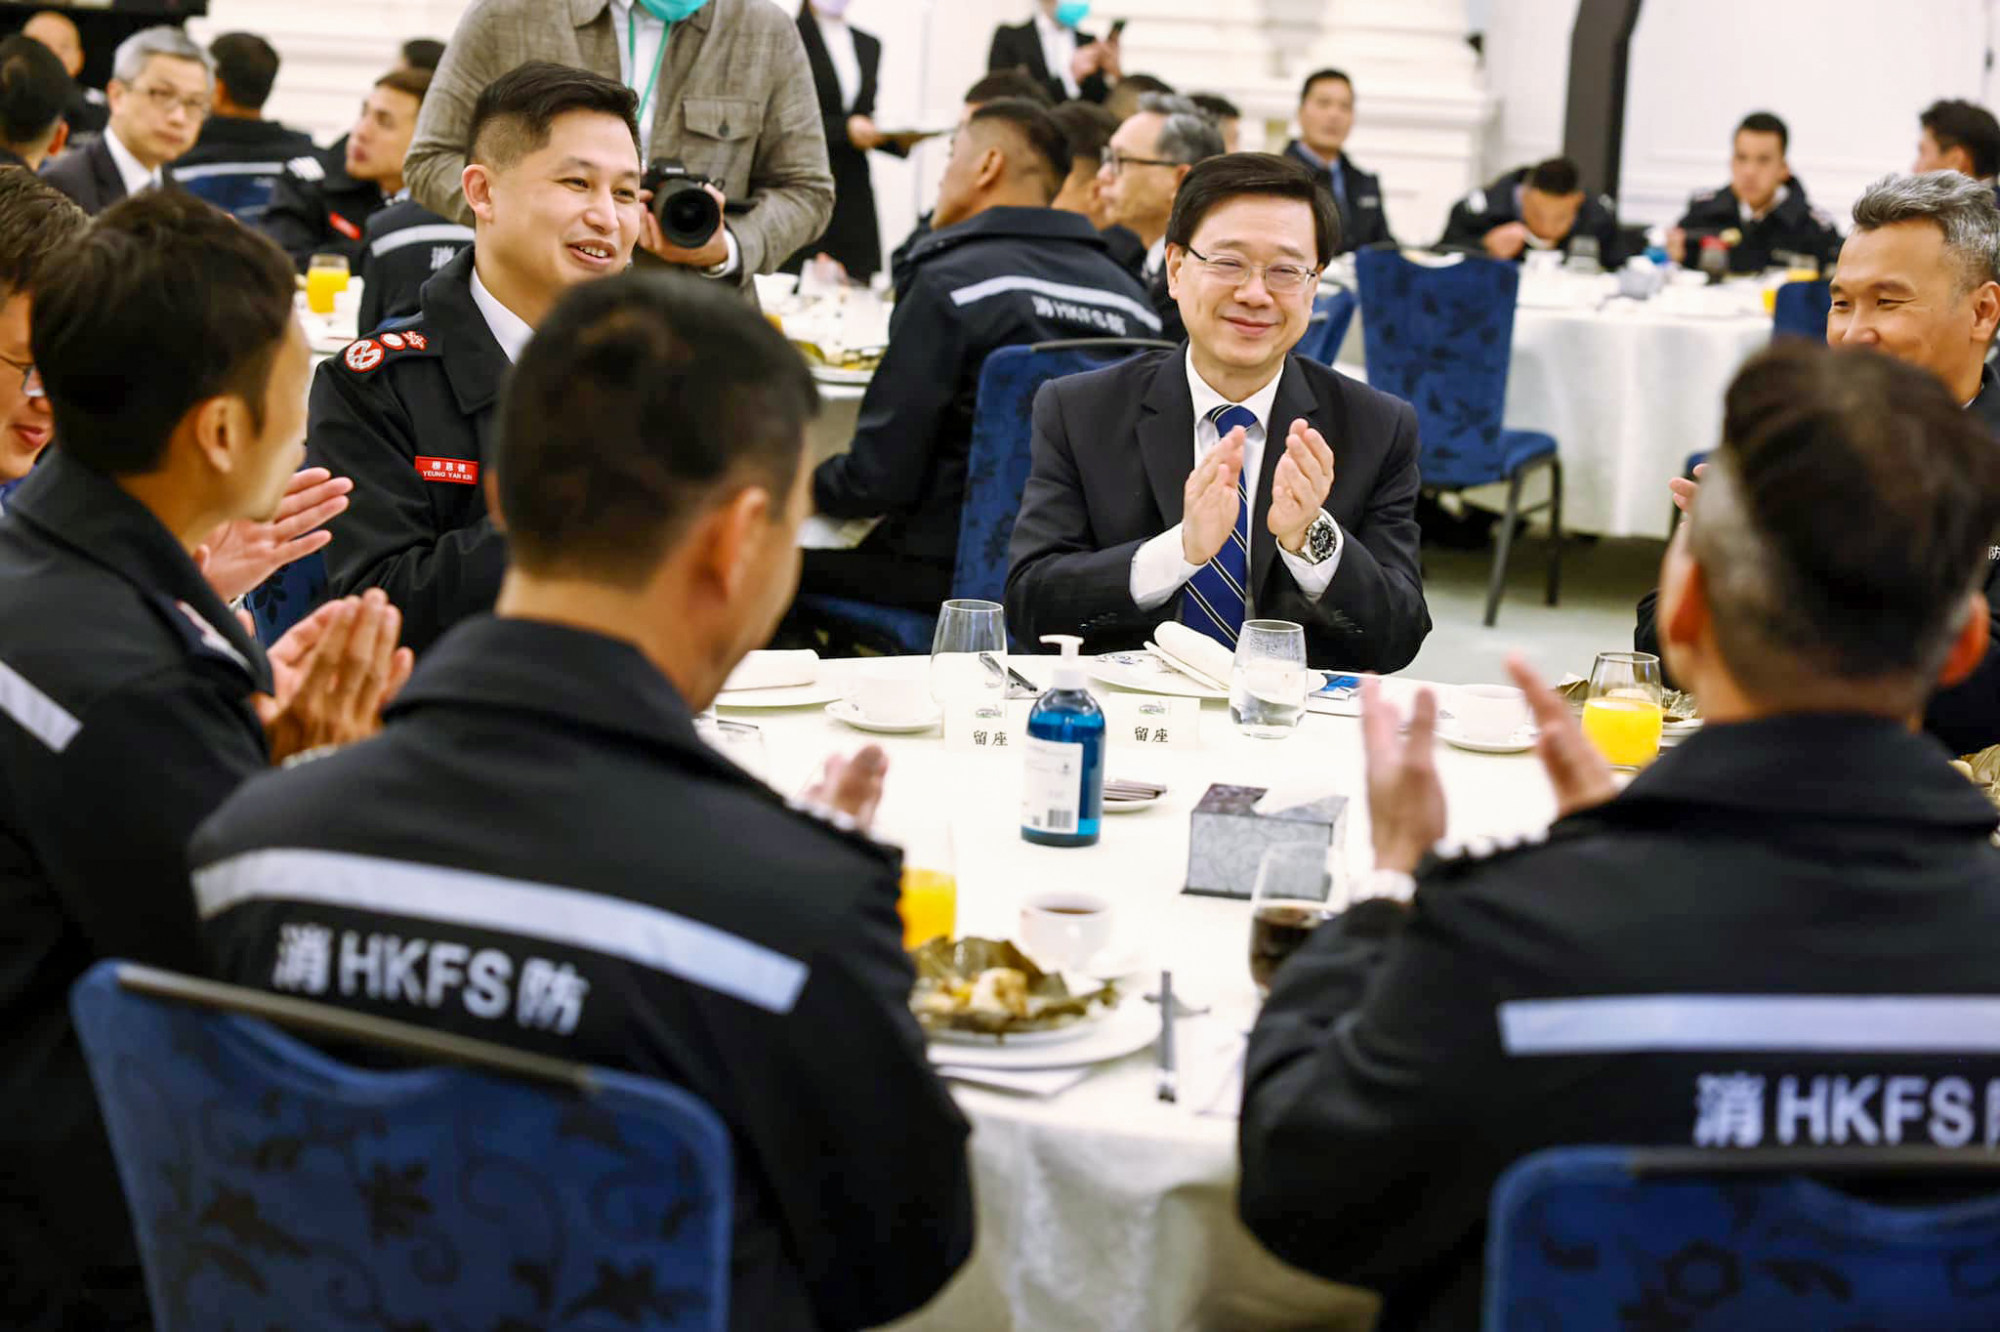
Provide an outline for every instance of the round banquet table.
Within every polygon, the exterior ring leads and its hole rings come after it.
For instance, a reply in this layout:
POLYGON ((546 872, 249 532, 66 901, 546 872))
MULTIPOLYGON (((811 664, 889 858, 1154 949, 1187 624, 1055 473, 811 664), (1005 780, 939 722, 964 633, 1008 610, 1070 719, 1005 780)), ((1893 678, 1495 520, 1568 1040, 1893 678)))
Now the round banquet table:
MULTIPOLYGON (((1192 807, 1209 784, 1314 785, 1350 796, 1346 853, 1355 868, 1370 864, 1359 720, 1312 714, 1290 738, 1272 743, 1238 736, 1222 702, 1201 707, 1200 748, 1138 752, 1111 739, 1107 775, 1166 783, 1170 793, 1150 810, 1107 817, 1099 845, 1071 850, 1030 845, 1019 837, 1020 765, 1017 752, 949 752, 938 729, 914 737, 868 736, 836 722, 820 708, 751 711, 723 708, 726 719, 759 725, 764 749, 750 759, 781 792, 796 792, 828 753, 880 742, 891 760, 876 833, 890 842, 936 841, 947 828, 955 845, 959 934, 1012 939, 1022 898, 1059 888, 1096 892, 1114 902, 1119 940, 1145 964, 1145 982, 1128 984, 1128 1004, 1155 988, 1160 968, 1172 968, 1177 996, 1212 1012, 1176 1023, 1181 1099, 1172 1105, 1156 1099, 1153 1048, 1098 1067, 1080 1084, 1046 1099, 953 1084, 971 1123, 979 1236, 974 1258, 932 1305, 895 1326, 915 1332, 1062 1332, 1066 1330, 1366 1327, 1374 1298, 1297 1273, 1266 1254, 1234 1217, 1237 1171, 1235 1071, 1257 1000, 1247 974, 1248 902, 1182 894, 1192 807)), ((1488 757, 1439 744, 1438 765, 1450 804, 1450 842, 1509 837, 1546 827, 1554 812, 1553 794, 1533 754, 1488 757)), ((927 679, 926 659, 823 662, 821 677, 840 685, 858 671, 927 679)), ((1050 658, 1014 658, 1028 679, 1047 685, 1050 658)))

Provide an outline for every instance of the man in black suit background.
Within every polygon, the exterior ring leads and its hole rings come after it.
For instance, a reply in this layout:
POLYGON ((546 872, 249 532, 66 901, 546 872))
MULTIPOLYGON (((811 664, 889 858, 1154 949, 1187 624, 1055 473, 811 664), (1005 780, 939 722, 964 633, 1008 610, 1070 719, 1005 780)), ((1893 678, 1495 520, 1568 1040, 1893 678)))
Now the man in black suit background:
POLYGON ((1177 618, 1227 644, 1248 615, 1300 622, 1314 663, 1387 672, 1408 665, 1431 627, 1421 585, 1414 505, 1419 485, 1416 418, 1409 405, 1289 353, 1308 326, 1318 272, 1338 250, 1338 218, 1331 200, 1301 164, 1272 154, 1234 154, 1204 162, 1186 174, 1167 231, 1167 274, 1189 331, 1185 349, 1145 354, 1104 370, 1053 382, 1038 393, 1033 412, 1033 463, 1013 537, 1006 601, 1010 629, 1024 643, 1054 632, 1081 633, 1088 652, 1136 646, 1163 620, 1177 618))
POLYGON ((1169 287, 1166 266, 1166 235, 1179 189, 1194 165, 1225 152, 1219 127, 1190 100, 1179 95, 1149 94, 1141 98, 1138 112, 1125 120, 1112 137, 1100 169, 1101 195, 1111 228, 1125 227, 1145 249, 1137 274, 1162 322, 1161 338, 1176 341, 1186 336, 1179 307, 1169 287))
POLYGON ((211 107, 211 66, 208 55, 178 28, 163 25, 138 31, 118 46, 113 75, 107 87, 111 115, 104 135, 83 148, 48 164, 41 174, 93 216, 128 196, 170 182, 163 168, 192 148, 211 107))
POLYGON ((1023 68, 1045 88, 1053 104, 1079 99, 1102 104, 1121 76, 1119 41, 1116 31, 1103 41, 1091 38, 1076 27, 1090 6, 1061 0, 1037 0, 1037 10, 1031 21, 1018 25, 1003 25, 996 30, 989 53, 988 72, 1023 68))
POLYGON ((1287 144, 1285 153, 1301 162, 1328 188, 1338 208, 1341 226, 1341 253, 1384 242, 1394 243, 1384 212, 1382 187, 1377 176, 1360 170, 1346 155, 1343 148, 1354 123, 1355 97, 1351 80, 1343 71, 1327 68, 1308 75, 1302 87, 1297 117, 1301 135, 1287 144))

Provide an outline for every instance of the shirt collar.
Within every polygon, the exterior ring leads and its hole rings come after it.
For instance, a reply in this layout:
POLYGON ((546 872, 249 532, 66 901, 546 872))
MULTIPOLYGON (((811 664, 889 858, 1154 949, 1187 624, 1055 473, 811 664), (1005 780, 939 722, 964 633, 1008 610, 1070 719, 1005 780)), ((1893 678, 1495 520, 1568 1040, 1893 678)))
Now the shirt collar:
MULTIPOLYGON (((1183 356, 1195 419, 1198 423, 1208 412, 1231 401, 1210 386, 1194 367, 1191 345, 1183 356)), ((1283 375, 1283 364, 1265 385, 1239 404, 1253 412, 1268 436, 1274 401, 1283 375)))
POLYGON ((1301 139, 1294 141, 1297 153, 1305 161, 1321 170, 1332 171, 1338 168, 1340 161, 1340 154, 1336 153, 1330 158, 1321 156, 1301 139))
POLYGON ((1150 277, 1161 272, 1164 266, 1164 257, 1165 239, 1163 235, 1148 248, 1142 267, 1142 272, 1150 277))
POLYGON ((470 286, 473 301, 510 363, 518 361, 520 355, 532 338, 534 330, 490 293, 481 282, 475 265, 472 272, 470 286))
MULTIPOLYGON (((1778 187, 1762 216, 1769 216, 1783 206, 1792 195, 1788 184, 1781 183, 1778 187)), ((1749 204, 1738 197, 1739 213, 1742 222, 1756 221, 1759 215, 1753 212, 1749 204)))
POLYGON ((122 142, 114 128, 107 127, 103 136, 103 140, 125 187, 127 195, 136 195, 144 189, 162 183, 159 171, 146 168, 122 142))
POLYGON ((1059 34, 1073 31, 1059 25, 1052 16, 1037 6, 1033 20, 1036 27, 1040 32, 1047 34, 1059 34))

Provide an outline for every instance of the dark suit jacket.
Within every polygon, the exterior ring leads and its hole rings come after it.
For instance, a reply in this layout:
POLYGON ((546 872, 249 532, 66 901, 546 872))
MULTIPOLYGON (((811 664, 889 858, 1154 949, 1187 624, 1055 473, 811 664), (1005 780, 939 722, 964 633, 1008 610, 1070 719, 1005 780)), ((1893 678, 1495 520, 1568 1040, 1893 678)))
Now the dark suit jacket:
MULTIPOLYGON (((1258 487, 1250 575, 1257 615, 1302 623, 1313 664, 1391 672, 1410 663, 1431 627, 1422 589, 1414 505, 1419 488, 1417 423, 1410 405, 1294 355, 1286 362, 1275 398, 1258 487), (1342 560, 1325 596, 1312 603, 1299 591, 1265 526, 1272 480, 1290 423, 1302 417, 1318 429, 1336 455, 1336 480, 1324 507, 1346 533, 1342 560)), ((1146 353, 1106 369, 1051 382, 1038 393, 1033 408, 1032 468, 1012 540, 1006 596, 1007 622, 1019 642, 1036 642, 1047 633, 1081 633, 1091 653, 1142 644, 1156 624, 1176 618, 1178 597, 1151 611, 1139 610, 1130 593, 1131 563, 1140 545, 1182 520, 1184 484, 1194 464, 1194 420, 1182 349, 1146 353)))
POLYGON ((126 197, 126 189, 105 140, 100 136, 79 149, 46 163, 41 172, 42 178, 76 202, 88 215, 95 216, 126 197))
MULTIPOLYGON (((1035 23, 1031 21, 1018 25, 1005 25, 997 27, 989 53, 988 71, 992 72, 1020 67, 1044 84, 1053 102, 1059 104, 1070 99, 1060 74, 1048 69, 1035 23)), ((1080 100, 1102 104, 1109 94, 1110 86, 1102 74, 1098 72, 1080 83, 1080 100)), ((1076 40, 1079 47, 1087 45, 1096 39, 1077 29, 1076 40)))
MULTIPOLYGON (((882 43, 872 35, 850 26, 862 78, 854 104, 842 107, 840 86, 816 18, 809 9, 796 20, 815 82, 835 191, 834 211, 823 235, 787 260, 783 271, 798 271, 805 260, 824 251, 843 264, 853 278, 866 281, 882 268, 880 235, 867 153, 853 145, 847 130, 847 119, 854 115, 874 117, 882 43)), ((899 156, 905 155, 887 146, 880 150, 899 156)))

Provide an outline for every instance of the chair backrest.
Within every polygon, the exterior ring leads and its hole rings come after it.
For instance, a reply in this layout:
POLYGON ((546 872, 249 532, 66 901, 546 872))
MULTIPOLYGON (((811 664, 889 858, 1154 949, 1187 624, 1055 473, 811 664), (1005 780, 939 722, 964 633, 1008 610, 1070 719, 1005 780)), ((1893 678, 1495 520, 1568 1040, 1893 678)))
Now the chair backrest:
POLYGON ((1646 1326, 1701 1332, 1759 1328, 1896 1328, 1901 1332, 2000 1327, 2000 1157, 1980 1149, 1915 1148, 1743 1151, 1574 1147, 1540 1151, 1510 1168, 1495 1187, 1487 1241, 1485 1332, 1646 1326), (1960 1201, 1921 1207, 1867 1203, 1807 1177, 1809 1173, 1877 1181, 1902 1195, 1919 1183, 1960 1201))
POLYGON ((1825 342, 1830 308, 1830 284, 1826 281, 1791 281, 1778 288, 1773 314, 1773 340, 1789 336, 1805 337, 1821 343, 1825 342))
POLYGON ((78 981, 70 1002, 132 1212, 159 1332, 298 1326, 307 1309, 341 1315, 341 1326, 726 1329, 733 1169, 728 1134, 709 1107, 676 1088, 291 999, 106 961, 78 981), (431 1064, 377 1071, 341 1063, 275 1028, 276 1020, 353 1047, 431 1064))
POLYGON ((278 181, 285 169, 284 161, 215 163, 174 170, 175 181, 197 197, 248 224, 255 224, 268 212, 278 181))
POLYGON ((1295 350, 1300 355, 1324 365, 1333 365, 1350 328, 1358 305, 1358 297, 1352 290, 1342 287, 1316 296, 1310 324, 1295 350))
POLYGON ((313 552, 280 569, 251 591, 244 603, 251 613, 255 634, 261 644, 268 648, 293 626, 320 606, 328 597, 328 578, 323 553, 313 552))
POLYGON ((1011 536, 1029 472, 1033 400, 1039 388, 1050 380, 1101 368, 1148 349, 1173 349, 1174 343, 1143 339, 1104 338, 1067 340, 997 349, 985 359, 978 387, 951 596, 1003 601, 1011 536))
POLYGON ((1411 403, 1419 419, 1420 472, 1424 486, 1451 489, 1501 480, 1506 476, 1502 426, 1518 280, 1514 264, 1469 255, 1438 267, 1417 264, 1390 249, 1363 249, 1356 254, 1369 385, 1411 403))

